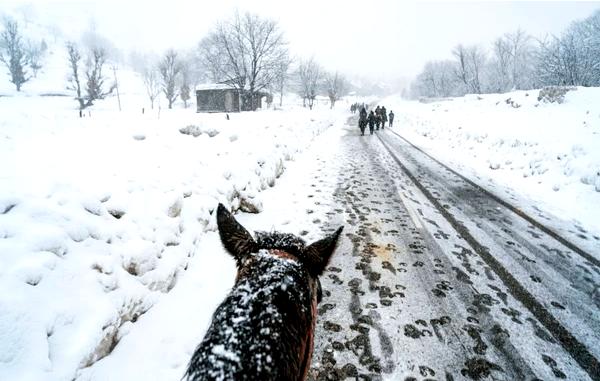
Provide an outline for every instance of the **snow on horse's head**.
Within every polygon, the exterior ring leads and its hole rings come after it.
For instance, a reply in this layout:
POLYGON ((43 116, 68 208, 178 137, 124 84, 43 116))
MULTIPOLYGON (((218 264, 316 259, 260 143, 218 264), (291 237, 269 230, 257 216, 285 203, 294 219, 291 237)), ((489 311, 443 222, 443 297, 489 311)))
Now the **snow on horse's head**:
POLYGON ((342 227, 330 236, 306 246, 303 240, 291 234, 258 232, 255 239, 235 219, 223 205, 219 204, 217 211, 217 224, 223 246, 235 259, 237 266, 237 275, 234 287, 215 312, 205 336, 193 354, 184 377, 189 380, 305 380, 312 355, 317 306, 320 292, 319 279, 335 249, 342 227))

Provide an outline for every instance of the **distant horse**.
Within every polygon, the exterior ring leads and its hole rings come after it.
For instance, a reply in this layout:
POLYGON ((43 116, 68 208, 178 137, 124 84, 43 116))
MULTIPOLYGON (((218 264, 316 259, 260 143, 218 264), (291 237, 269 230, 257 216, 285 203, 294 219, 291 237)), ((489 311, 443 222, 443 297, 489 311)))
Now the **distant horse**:
POLYGON ((314 333, 320 288, 319 278, 335 249, 342 227, 330 236, 306 246, 303 240, 291 234, 256 232, 256 241, 223 205, 219 204, 217 211, 217 224, 223 247, 234 257, 237 267, 237 276, 232 290, 216 310, 204 339, 195 350, 184 376, 185 380, 305 380, 309 369, 314 343, 314 333))

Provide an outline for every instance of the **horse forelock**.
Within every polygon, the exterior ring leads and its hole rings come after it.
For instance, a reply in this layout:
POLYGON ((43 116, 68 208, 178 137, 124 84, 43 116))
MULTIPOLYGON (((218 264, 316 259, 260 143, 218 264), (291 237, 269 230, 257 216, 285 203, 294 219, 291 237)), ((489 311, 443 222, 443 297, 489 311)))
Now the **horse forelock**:
POLYGON ((282 250, 299 258, 304 250, 306 245, 305 241, 301 238, 289 233, 273 232, 255 231, 256 241, 258 248, 267 250, 274 249, 282 250))

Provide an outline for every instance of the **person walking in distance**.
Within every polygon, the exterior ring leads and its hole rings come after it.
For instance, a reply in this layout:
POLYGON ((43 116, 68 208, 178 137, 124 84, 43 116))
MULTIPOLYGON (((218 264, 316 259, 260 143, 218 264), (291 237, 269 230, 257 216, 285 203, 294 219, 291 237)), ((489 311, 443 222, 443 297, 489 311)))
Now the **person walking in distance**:
POLYGON ((364 136, 364 132, 367 124, 367 112, 365 108, 363 107, 362 107, 359 113, 359 126, 361 133, 362 136, 364 136))
POLYGON ((394 114, 392 110, 391 110, 389 114, 389 127, 391 128, 393 126, 394 114))
POLYGON ((368 117, 369 131, 370 129, 370 135, 373 135, 375 123, 375 120, 376 118, 374 113, 373 110, 371 110, 368 117))

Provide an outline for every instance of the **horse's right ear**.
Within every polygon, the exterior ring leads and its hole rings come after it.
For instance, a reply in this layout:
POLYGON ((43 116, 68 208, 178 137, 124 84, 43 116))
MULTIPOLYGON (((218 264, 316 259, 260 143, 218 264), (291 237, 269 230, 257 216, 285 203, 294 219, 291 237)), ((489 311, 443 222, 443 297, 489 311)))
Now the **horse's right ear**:
POLYGON ((226 250, 234 257, 238 266, 240 266, 244 258, 257 250, 257 245, 256 243, 250 234, 242 225, 238 223, 230 212, 220 203, 219 204, 217 210, 217 224, 221 241, 226 250))

